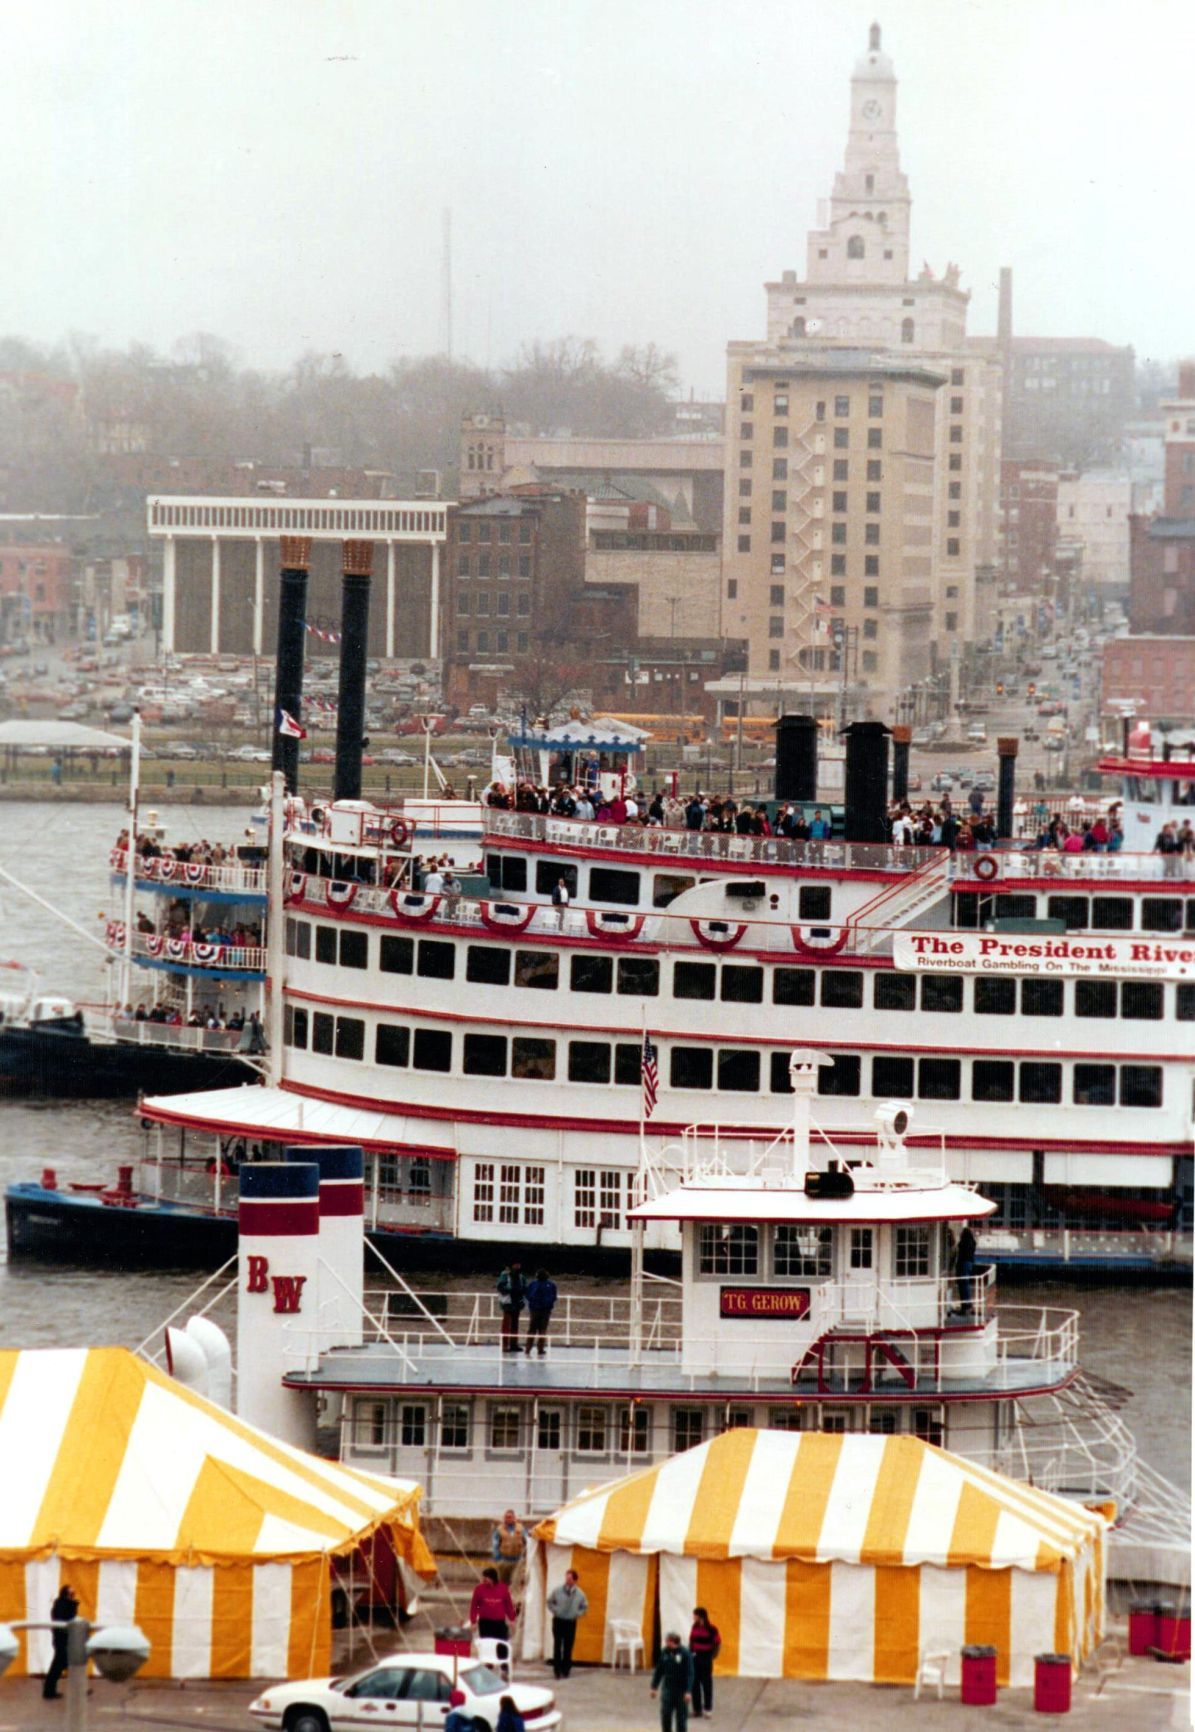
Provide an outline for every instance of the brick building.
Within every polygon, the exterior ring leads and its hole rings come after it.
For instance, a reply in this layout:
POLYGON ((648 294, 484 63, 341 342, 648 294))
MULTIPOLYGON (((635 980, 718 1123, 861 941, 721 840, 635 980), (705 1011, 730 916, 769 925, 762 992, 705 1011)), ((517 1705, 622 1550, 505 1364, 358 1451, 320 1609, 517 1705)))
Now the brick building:
POLYGON ((1181 364, 1177 398, 1162 405, 1165 431, 1163 513, 1152 517, 1136 515, 1130 518, 1130 623, 1133 634, 1195 635, 1195 360, 1181 364))
POLYGON ((1004 450, 1008 457, 1048 457, 1069 468, 1084 469, 1113 461, 1119 452, 1123 431, 1135 413, 1136 398, 1134 350, 1094 338, 1010 336, 1004 345, 1007 362, 1004 450))
POLYGON ((0 641, 10 642, 24 638, 50 642, 66 635, 75 599, 76 568, 72 551, 59 542, 0 542, 0 641))
POLYGON ((1054 463, 1004 458, 1001 465, 1001 572, 1005 586, 1022 595, 1039 593, 1052 577, 1058 528, 1059 469, 1054 463))

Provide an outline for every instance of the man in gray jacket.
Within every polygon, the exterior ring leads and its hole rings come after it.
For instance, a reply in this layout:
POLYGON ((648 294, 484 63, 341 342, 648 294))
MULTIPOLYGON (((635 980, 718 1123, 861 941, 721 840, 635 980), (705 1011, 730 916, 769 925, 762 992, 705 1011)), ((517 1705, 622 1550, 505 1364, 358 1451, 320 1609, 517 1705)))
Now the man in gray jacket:
POLYGON ((547 1606, 552 1616, 553 1648, 553 1672, 556 1679, 567 1678, 570 1674, 577 1621, 588 1612, 588 1601, 579 1586, 577 1573, 571 1569, 566 1571, 563 1584, 553 1589, 548 1597, 547 1606))

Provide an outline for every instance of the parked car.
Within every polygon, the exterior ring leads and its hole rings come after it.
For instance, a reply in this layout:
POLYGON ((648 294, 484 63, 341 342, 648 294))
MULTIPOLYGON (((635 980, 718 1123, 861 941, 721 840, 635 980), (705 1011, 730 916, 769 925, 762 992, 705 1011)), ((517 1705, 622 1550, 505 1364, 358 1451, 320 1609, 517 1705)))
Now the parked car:
POLYGON ((940 792, 948 792, 954 787, 954 778, 946 772, 938 772, 931 781, 931 789, 940 792))
POLYGON ((233 760, 246 762, 269 763, 271 759, 271 753, 262 748, 247 744, 232 751, 228 756, 233 760))
POLYGON ((293 1732, 339 1732, 369 1724, 430 1728, 442 1724, 454 1688, 466 1697, 460 1711, 472 1720, 474 1732, 490 1732, 496 1726, 502 1697, 509 1694, 531 1732, 549 1732, 563 1721, 551 1691, 541 1686, 505 1682, 498 1672, 479 1662, 430 1653, 400 1651, 357 1674, 285 1683, 269 1687, 249 1705, 248 1711, 261 1726, 293 1732), (377 1719, 365 1719, 371 1710, 377 1719))
POLYGON ((395 766, 410 766, 416 764, 419 760, 412 754, 397 748, 387 748, 380 753, 380 761, 385 764, 395 766))

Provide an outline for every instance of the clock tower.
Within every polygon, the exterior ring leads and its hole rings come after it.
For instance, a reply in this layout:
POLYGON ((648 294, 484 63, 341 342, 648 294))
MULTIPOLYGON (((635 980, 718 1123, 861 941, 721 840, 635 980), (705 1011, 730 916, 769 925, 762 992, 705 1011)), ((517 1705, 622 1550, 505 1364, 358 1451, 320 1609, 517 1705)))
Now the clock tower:
POLYGON ((867 52, 857 61, 851 81, 850 125, 843 168, 835 177, 831 200, 821 214, 822 227, 809 234, 806 277, 810 283, 900 284, 908 280, 910 201, 907 180, 900 168, 896 123, 896 80, 891 60, 882 50, 879 24, 871 25, 867 52))

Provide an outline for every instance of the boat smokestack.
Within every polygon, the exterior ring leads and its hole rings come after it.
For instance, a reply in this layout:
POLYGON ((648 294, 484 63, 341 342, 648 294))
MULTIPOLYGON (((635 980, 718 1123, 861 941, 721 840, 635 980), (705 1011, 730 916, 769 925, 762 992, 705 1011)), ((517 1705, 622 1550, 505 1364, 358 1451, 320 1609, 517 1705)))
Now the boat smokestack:
POLYGON ((902 803, 907 801, 909 790, 909 764, 912 729, 907 723, 892 727, 893 751, 892 796, 894 802, 902 803))
POLYGON ((302 1164, 279 1162, 245 1164, 240 1170, 238 1217, 237 1410, 240 1417, 299 1448, 315 1448, 315 1410, 309 1394, 282 1387, 284 1373, 305 1368, 316 1339, 319 1260, 319 1168, 311 1161, 302 1164))
POLYGON ((1013 835, 1016 761, 1020 743, 1016 737, 1002 737, 997 739, 998 767, 997 818, 997 835, 1000 840, 1010 840, 1013 835))
POLYGON ((778 801, 786 801, 815 803, 817 799, 817 784, 818 730, 815 718, 807 715, 781 715, 775 725, 777 732, 776 749, 775 796, 778 801))
POLYGON ((881 843, 887 841, 888 740, 890 729, 879 721, 858 721, 844 729, 846 741, 844 833, 846 842, 881 843))
POLYGON ((373 543, 349 540, 343 544, 342 607, 334 798, 338 800, 359 800, 361 788, 366 700, 365 690, 373 543))
POLYGON ((315 1163, 319 1177, 318 1192, 319 1210, 318 1345, 321 1352, 335 1346, 361 1346, 363 1338, 364 1269, 364 1154, 361 1145, 323 1145, 316 1147, 287 1147, 284 1157, 289 1164, 315 1163))
POLYGON ((272 769, 282 771, 288 794, 297 792, 300 740, 296 735, 283 735, 284 716, 288 716, 297 724, 301 724, 303 673, 305 649, 307 584, 311 550, 311 537, 283 536, 281 540, 281 569, 272 751, 272 769))

